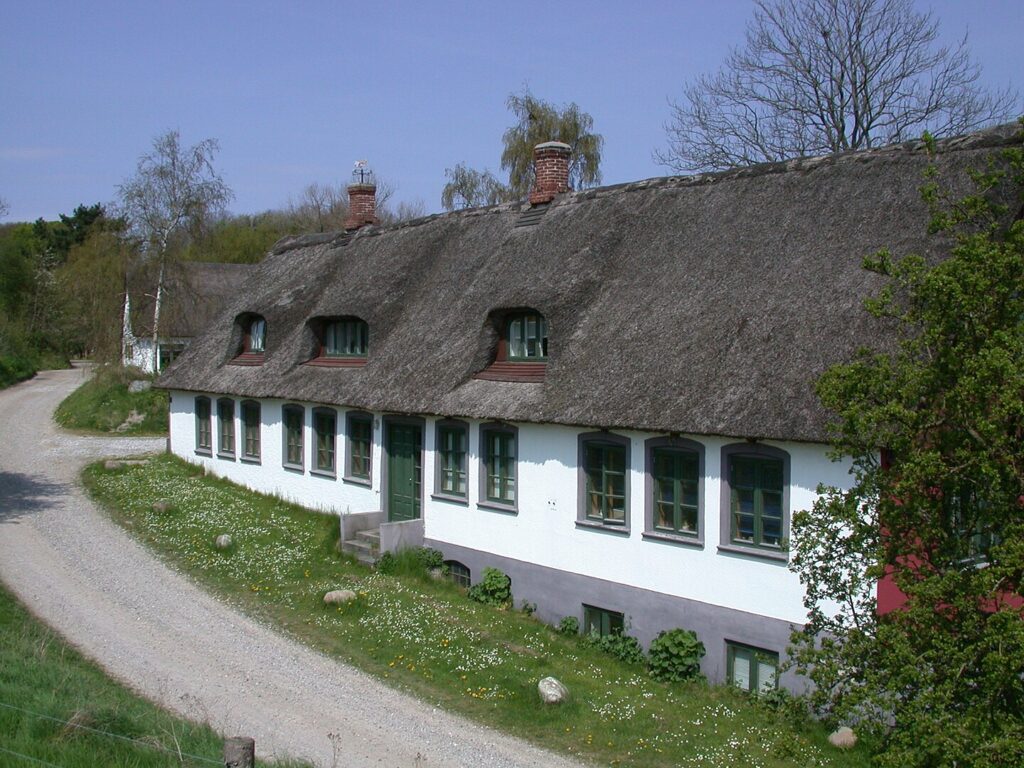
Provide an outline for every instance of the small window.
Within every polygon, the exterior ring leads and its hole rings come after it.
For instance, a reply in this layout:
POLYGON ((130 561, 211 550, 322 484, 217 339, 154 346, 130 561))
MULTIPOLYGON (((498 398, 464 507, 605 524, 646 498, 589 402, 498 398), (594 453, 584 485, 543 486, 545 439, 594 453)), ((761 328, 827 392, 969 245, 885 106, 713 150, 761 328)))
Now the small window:
POLYGON ((729 684, 751 693, 763 693, 772 691, 777 688, 779 657, 778 653, 727 641, 727 677, 729 684))
POLYGON ((372 418, 370 414, 349 412, 347 416, 348 452, 346 478, 370 483, 371 477, 372 443, 372 418))
POLYGON ((266 321, 261 317, 255 317, 250 321, 245 341, 244 352, 251 354, 261 354, 265 352, 266 330, 266 321))
POLYGON ((327 474, 332 476, 336 475, 336 451, 337 419, 336 412, 332 409, 324 409, 318 408, 313 411, 313 421, 315 440, 315 450, 314 471, 321 474, 327 474))
POLYGON ((201 396, 195 398, 195 417, 196 453, 208 456, 212 454, 211 403, 209 397, 201 396))
POLYGON ((986 501, 985 494, 976 487, 965 484, 963 487, 943 488, 943 504, 950 526, 952 545, 956 548, 955 557, 965 565, 977 566, 988 562, 990 549, 1001 542, 1001 538, 991 530, 991 524, 985 520, 992 512, 990 503, 986 501))
POLYGON ((243 460, 259 462, 261 453, 260 439, 261 435, 261 408, 259 403, 255 401, 244 401, 241 405, 241 411, 243 431, 243 437, 242 456, 243 460))
POLYGON ((784 559, 789 522, 789 455, 783 450, 758 443, 745 443, 726 446, 722 448, 722 541, 725 548, 740 548, 771 559, 784 559))
POLYGON ((328 358, 345 357, 366 357, 368 349, 368 327, 365 321, 353 318, 329 321, 324 326, 323 339, 321 355, 328 358))
POLYGON ((471 585, 471 572, 469 568, 460 562, 452 560, 443 562, 448 568, 449 579, 458 586, 468 589, 471 585))
POLYGON ((624 631, 624 614, 584 604, 584 622, 583 631, 584 635, 596 634, 602 637, 613 635, 622 635, 624 631))
POLYGON ((506 329, 507 357, 508 361, 543 361, 547 359, 548 345, 548 335, 546 318, 538 313, 519 313, 508 318, 506 329))
POLYGON ((234 400, 225 398, 218 400, 217 405, 219 439, 218 444, 218 456, 234 459, 235 444, 234 400))
POLYGON ((438 423, 436 437, 436 469, 435 487, 437 495, 454 497, 463 499, 467 498, 467 462, 468 430, 465 423, 449 421, 438 423))
POLYGON ((302 406, 296 405, 285 405, 282 410, 283 430, 284 434, 283 457, 284 466, 291 469, 304 469, 304 446, 303 442, 304 422, 304 410, 302 406))
POLYGON ((630 440, 622 436, 606 432, 585 433, 579 436, 579 456, 578 521, 584 525, 603 526, 624 531, 628 525, 629 465, 630 440))
POLYGON ((489 504, 513 510, 516 504, 517 432, 513 426, 493 425, 481 425, 481 439, 483 466, 481 474, 481 498, 485 505, 489 504))
POLYGON ((698 532, 699 512, 699 456, 697 452, 658 448, 654 448, 651 455, 653 522, 653 529, 688 536, 696 536, 698 532))

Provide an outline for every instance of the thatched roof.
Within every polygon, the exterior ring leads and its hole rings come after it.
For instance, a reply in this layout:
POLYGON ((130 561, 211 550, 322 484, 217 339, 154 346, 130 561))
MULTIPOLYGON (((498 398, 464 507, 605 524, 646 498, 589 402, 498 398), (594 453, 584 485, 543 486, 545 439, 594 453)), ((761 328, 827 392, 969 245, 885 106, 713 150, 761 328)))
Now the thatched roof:
MULTIPOLYGON (((238 298, 243 284, 256 270, 256 265, 244 264, 194 262, 170 263, 165 279, 161 311, 160 334, 162 338, 191 338, 203 331, 231 300, 238 298)), ((156 264, 144 264, 132 271, 128 276, 132 329, 136 336, 144 337, 152 334, 153 304, 157 279, 156 264)))
MULTIPOLYGON (((862 298, 878 287, 878 279, 861 268, 862 259, 885 245, 895 253, 927 253, 941 244, 926 236, 927 212, 918 192, 928 157, 919 143, 692 177, 663 178, 561 195, 533 227, 515 227, 527 205, 515 204, 438 215, 391 227, 362 229, 353 236, 319 236, 280 242, 245 290, 160 381, 167 388, 306 401, 384 411, 683 433, 823 441, 826 415, 813 394, 813 382, 826 367, 881 339, 881 327, 862 309, 862 298), (496 334, 487 318, 495 309, 530 307, 546 315, 551 335, 545 383, 507 383, 472 378, 492 360, 496 334), (338 369, 304 366, 315 348, 309 318, 355 314, 370 323, 370 354, 366 367, 338 369), (230 365, 241 334, 233 319, 249 311, 267 318, 266 361, 261 367, 230 365)), ((962 179, 965 168, 982 166, 994 147, 1007 144, 1015 129, 1008 127, 941 143, 936 162, 946 177, 962 179)))

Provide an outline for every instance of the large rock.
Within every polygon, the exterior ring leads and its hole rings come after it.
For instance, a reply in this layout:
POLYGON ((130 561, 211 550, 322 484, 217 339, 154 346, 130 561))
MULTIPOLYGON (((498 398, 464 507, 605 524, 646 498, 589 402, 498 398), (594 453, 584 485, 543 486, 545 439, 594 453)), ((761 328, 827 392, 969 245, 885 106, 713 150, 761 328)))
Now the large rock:
POLYGON ((231 547, 232 543, 232 537, 228 534, 222 534, 217 536, 214 543, 217 550, 225 550, 231 547))
POLYGON ((324 595, 323 602, 328 605, 341 605, 355 600, 358 597, 354 591, 346 589, 332 590, 324 595))
POLYGON ((540 680, 538 684, 538 692, 542 700, 546 704, 557 704, 566 700, 569 694, 568 690, 560 681, 553 677, 547 677, 540 680))
POLYGON ((856 735, 850 727, 842 726, 832 733, 828 738, 829 743, 838 748, 843 749, 851 749, 856 745, 857 741, 856 735))
POLYGON ((171 503, 167 501, 158 501, 152 504, 152 510, 156 513, 161 514, 165 514, 171 511, 172 507, 171 503))
POLYGON ((129 383, 128 387, 128 391, 132 393, 139 393, 147 390, 151 388, 152 382, 148 380, 136 380, 129 383))

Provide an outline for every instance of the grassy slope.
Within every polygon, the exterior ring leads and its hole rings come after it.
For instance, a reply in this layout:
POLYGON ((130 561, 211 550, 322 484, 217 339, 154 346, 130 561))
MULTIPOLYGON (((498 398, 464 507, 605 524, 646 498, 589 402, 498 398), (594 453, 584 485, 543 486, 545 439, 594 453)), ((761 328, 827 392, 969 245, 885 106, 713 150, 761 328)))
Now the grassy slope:
POLYGON ((6 591, 0 589, 0 765, 28 765, 32 762, 10 755, 14 752, 66 768, 92 768, 101 754, 105 765, 139 766, 199 766, 205 763, 188 759, 179 762, 176 750, 216 760, 222 751, 222 741, 211 729, 175 717, 137 697, 105 676, 95 665, 87 661, 44 626, 33 619, 6 591), (68 721, 142 741, 145 745, 134 744, 62 724, 68 721), (64 722, 57 722, 9 708, 13 706, 64 722), (173 751, 174 755, 156 748, 173 751))
POLYGON ((162 435, 168 432, 168 403, 166 391, 151 389, 136 393, 128 392, 128 384, 137 377, 121 368, 103 368, 68 396, 56 410, 55 419, 62 427, 94 433, 111 433, 127 420, 132 411, 144 416, 144 420, 125 430, 124 434, 143 435, 162 435))
POLYGON ((212 590, 316 648, 357 665, 387 682, 432 702, 555 749, 609 765, 652 766, 708 766, 741 765, 751 768, 798 765, 859 766, 868 764, 866 748, 842 754, 827 745, 822 726, 772 710, 731 689, 694 684, 664 684, 653 681, 642 667, 623 664, 517 611, 500 611, 471 602, 454 585, 416 578, 384 576, 341 558, 335 550, 336 519, 246 491, 225 481, 204 477, 197 469, 166 455, 144 466, 107 471, 97 464, 86 471, 86 481, 95 496, 131 531, 212 590), (571 690, 572 700, 559 707, 544 707, 538 700, 535 683, 547 674, 557 676, 571 690), (323 607, 322 594, 337 587, 356 590, 359 600, 342 608, 323 607), (225 553, 213 549, 213 538, 225 531, 233 536, 233 548, 225 553), (154 500, 173 501, 172 510, 162 513, 152 510, 154 500))

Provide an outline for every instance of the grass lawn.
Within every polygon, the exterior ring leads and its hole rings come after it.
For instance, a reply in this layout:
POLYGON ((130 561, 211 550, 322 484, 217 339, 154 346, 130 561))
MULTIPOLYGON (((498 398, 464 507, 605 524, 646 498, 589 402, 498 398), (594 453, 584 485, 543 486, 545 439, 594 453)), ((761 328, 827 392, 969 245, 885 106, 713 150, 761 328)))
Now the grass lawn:
POLYGON ((752 768, 783 766, 866 766, 869 760, 864 745, 846 754, 829 746, 821 725, 773 709, 737 691, 695 683, 666 684, 652 680, 643 666, 625 664, 516 610, 502 611, 470 601, 459 587, 424 576, 386 576, 345 559, 336 551, 337 521, 333 516, 321 515, 202 474, 198 469, 166 454, 142 465, 109 471, 93 464, 84 475, 90 490, 122 524, 203 585, 309 645, 366 670, 388 684, 414 693, 426 700, 550 748, 608 766, 740 766, 752 768), (557 676, 571 691, 570 702, 553 708, 540 704, 536 689, 539 678, 557 676), (355 590, 359 599, 343 607, 324 607, 323 593, 340 587, 355 590), (232 548, 224 553, 213 548, 214 537, 223 532, 233 536, 232 548), (169 512, 153 511, 154 501, 172 502, 169 512))
POLYGON ((180 719, 140 698, 112 680, 24 610, 6 591, 0 588, 0 766, 56 765, 65 768, 92 768, 97 765, 145 768, 217 765, 222 753, 222 738, 208 727, 180 719))
POLYGON ((162 435, 168 433, 168 400, 166 391, 149 389, 135 393, 127 391, 130 381, 146 378, 120 367, 107 366, 100 369, 80 387, 73 392, 58 406, 54 417, 58 424, 65 428, 91 433, 106 434, 117 431, 132 435, 162 435), (131 418, 132 422, 123 429, 118 429, 131 418))

